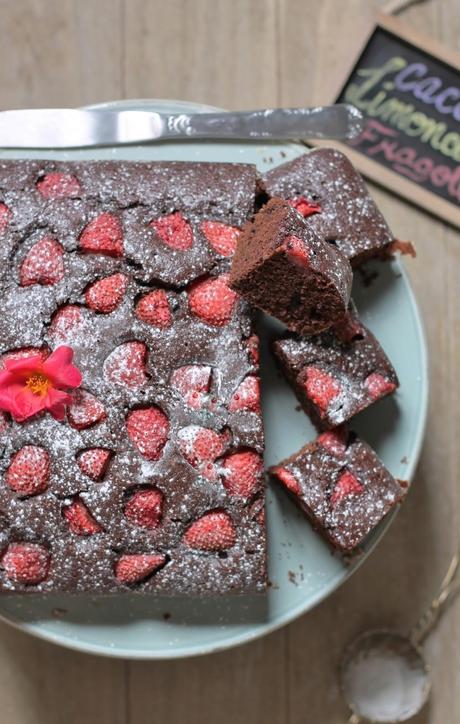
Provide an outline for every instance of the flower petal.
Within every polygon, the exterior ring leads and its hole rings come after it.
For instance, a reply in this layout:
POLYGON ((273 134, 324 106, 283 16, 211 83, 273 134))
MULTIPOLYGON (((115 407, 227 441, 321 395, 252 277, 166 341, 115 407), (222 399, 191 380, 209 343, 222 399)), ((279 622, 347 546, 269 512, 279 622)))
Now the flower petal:
POLYGON ((0 408, 10 413, 16 421, 21 422, 46 408, 58 420, 64 419, 66 412, 66 406, 72 401, 72 397, 60 388, 70 388, 77 387, 81 384, 82 378, 80 371, 71 364, 73 357, 73 349, 64 345, 55 350, 44 362, 41 356, 37 355, 23 359, 6 361, 4 370, 0 371, 0 408), (26 384, 27 376, 42 375, 50 382, 45 395, 35 394, 26 384))
POLYGON ((14 375, 13 375, 9 372, 5 371, 1 371, 0 374, 0 390, 5 388, 11 384, 17 381, 14 375))
POLYGON ((11 390, 14 396, 14 409, 10 410, 15 420, 20 422, 38 413, 45 409, 45 398, 41 396, 33 394, 25 386, 16 384, 10 386, 9 390, 11 390))
POLYGON ((48 372, 47 375, 54 387, 59 388, 75 388, 80 386, 82 381, 82 376, 80 371, 74 365, 67 365, 57 371, 53 371, 53 373, 48 372))
POLYGON ((71 363, 73 358, 73 350, 70 346, 66 345, 61 345, 54 350, 51 355, 47 358, 46 363, 51 367, 59 368, 60 367, 71 363))
POLYGON ((82 378, 80 371, 75 366, 71 364, 73 357, 73 349, 64 345, 57 348, 43 364, 43 372, 56 387, 68 387, 73 388, 77 387, 81 384, 82 378))
POLYGON ((58 420, 63 420, 66 413, 66 405, 70 404, 72 400, 72 396, 62 391, 51 388, 48 393, 45 399, 45 408, 58 420))
POLYGON ((5 369, 16 376, 24 377, 29 376, 32 374, 42 373, 43 369, 43 361, 41 355, 34 355, 34 356, 18 359, 10 359, 5 361, 5 369))
POLYGON ((13 411, 16 411, 16 404, 15 399, 17 395, 24 386, 20 384, 10 385, 0 387, 0 409, 9 412, 13 413, 13 411))
POLYGON ((38 395, 33 394, 23 383, 21 379, 10 373, 5 373, 1 381, 0 388, 0 409, 10 412, 16 421, 21 422, 44 409, 44 399, 38 395))

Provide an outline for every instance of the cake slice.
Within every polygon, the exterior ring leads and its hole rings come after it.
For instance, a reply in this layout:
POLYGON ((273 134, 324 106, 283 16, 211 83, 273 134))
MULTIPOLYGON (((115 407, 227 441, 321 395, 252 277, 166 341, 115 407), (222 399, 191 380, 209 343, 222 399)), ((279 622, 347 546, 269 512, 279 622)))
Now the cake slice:
POLYGON ((344 429, 338 428, 323 433, 313 442, 307 444, 298 452, 269 469, 270 476, 284 488, 314 526, 334 548, 343 553, 351 552, 361 545, 372 530, 404 497, 407 491, 407 483, 394 479, 369 445, 344 429))
POLYGON ((276 359, 304 409, 319 429, 332 428, 342 424, 383 397, 394 392, 399 385, 397 375, 390 361, 376 338, 359 320, 354 305, 350 305, 350 311, 328 331, 316 336, 306 336, 288 335, 274 342, 273 349, 276 359))
POLYGON ((66 163, 36 160, 0 162, 0 203, 5 210, 0 231, 1 268, 0 363, 0 592, 58 592, 102 594, 121 592, 197 596, 263 592, 266 587, 266 552, 264 515, 263 430, 259 401, 258 346, 248 305, 228 286, 229 265, 241 227, 254 213, 257 180, 254 166, 233 164, 96 162, 66 163))
POLYGON ((347 256, 353 266, 357 266, 367 259, 382 255, 394 239, 393 235, 374 201, 370 195, 362 178, 344 154, 334 148, 319 148, 306 153, 267 172, 264 177, 264 185, 269 196, 286 198, 299 212, 305 216, 312 231, 333 244, 347 256))
POLYGON ((289 330, 305 334, 315 334, 325 330, 345 314, 350 296, 352 277, 351 267, 344 255, 325 242, 319 235, 310 228, 302 216, 289 204, 281 199, 273 199, 258 212, 253 222, 246 225, 239 239, 230 274, 230 286, 254 305, 285 323, 289 330))

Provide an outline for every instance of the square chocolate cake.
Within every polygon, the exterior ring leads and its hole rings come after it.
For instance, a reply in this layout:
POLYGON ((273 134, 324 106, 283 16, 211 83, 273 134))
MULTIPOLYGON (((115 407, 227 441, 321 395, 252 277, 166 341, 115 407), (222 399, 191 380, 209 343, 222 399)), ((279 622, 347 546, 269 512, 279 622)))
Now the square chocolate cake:
POLYGON ((407 483, 394 479, 369 445, 342 427, 322 433, 317 439, 269 470, 271 477, 285 489, 316 528, 333 547, 343 553, 351 552, 363 543, 373 529, 406 495, 407 483))
POLYGON ((359 319, 354 305, 350 305, 350 310, 344 318, 327 331, 315 336, 287 335, 273 343, 273 349, 276 359, 304 409, 319 429, 332 428, 340 425, 385 396, 394 392, 399 385, 397 374, 377 339, 359 319))
POLYGON ((104 594, 123 591, 194 595, 264 592, 266 585, 263 461, 264 440, 259 401, 258 344, 247 304, 227 285, 229 266, 242 225, 255 213, 256 168, 244 164, 16 161, 0 162, 0 543, 0 591, 5 592, 87 592, 104 594))

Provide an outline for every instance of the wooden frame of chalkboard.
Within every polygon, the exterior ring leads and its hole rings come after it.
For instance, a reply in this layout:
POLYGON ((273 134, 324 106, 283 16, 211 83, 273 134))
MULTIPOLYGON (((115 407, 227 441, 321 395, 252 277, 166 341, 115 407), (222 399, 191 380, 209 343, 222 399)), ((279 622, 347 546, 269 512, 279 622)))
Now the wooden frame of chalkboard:
MULTIPOLYGON (((388 75, 383 72, 387 66, 374 68, 374 80, 380 70, 381 82, 375 82, 371 99, 367 98, 366 103, 374 103, 370 115, 362 108, 367 121, 365 134, 356 142, 345 144, 310 140, 307 145, 320 146, 334 146, 342 150, 365 176, 454 225, 460 228, 460 132, 451 128, 460 118, 460 95, 456 104, 458 116, 449 127, 436 109, 433 118, 420 110, 433 110, 433 94, 443 80, 435 74, 429 73, 417 93, 429 99, 426 103, 411 95, 408 103, 403 104, 401 94, 393 99, 393 112, 389 104, 388 92, 393 90, 395 77, 408 62, 397 64, 398 56, 392 56, 393 72, 388 64, 388 75), (392 112, 394 119, 399 117, 399 129, 405 126, 415 133, 412 137, 403 132, 404 146, 399 145, 399 130, 386 121, 392 112), (445 147, 453 155, 443 164, 438 161, 444 158, 439 150, 441 137, 445 142, 445 147), (448 163, 454 158, 454 168, 448 163), (414 138, 416 132, 422 138, 414 138), (425 155, 419 156, 420 148, 425 155), (378 115, 381 108, 384 114, 378 115)), ((380 13, 365 41, 356 52, 352 66, 336 86, 336 93, 325 102, 350 102, 357 84, 351 84, 349 80, 363 77, 362 68, 358 76, 359 63, 375 52, 375 44, 382 36, 387 42, 387 47, 401 47, 411 58, 410 66, 414 67, 414 58, 419 60, 419 69, 413 70, 412 78, 421 77, 423 60, 429 69, 430 62, 438 69, 443 69, 447 79, 460 71, 460 54, 450 51, 432 39, 423 37, 393 17, 380 13)), ((450 104, 443 113, 451 113, 454 106, 450 104)), ((367 74, 373 71, 365 68, 367 74)))

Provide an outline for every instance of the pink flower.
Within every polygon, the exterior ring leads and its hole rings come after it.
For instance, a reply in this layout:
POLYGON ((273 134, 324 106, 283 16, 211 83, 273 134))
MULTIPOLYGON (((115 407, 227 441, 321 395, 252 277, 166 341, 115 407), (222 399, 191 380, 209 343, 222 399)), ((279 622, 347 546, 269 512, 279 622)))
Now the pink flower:
POLYGON ((67 405, 72 401, 72 396, 65 391, 80 386, 82 379, 80 371, 72 364, 73 350, 67 346, 60 346, 47 358, 43 360, 42 356, 36 355, 15 360, 11 359, 5 361, 5 370, 0 372, 0 409, 9 412, 16 422, 22 422, 28 418, 44 410, 48 410, 58 421, 64 419, 67 405))

